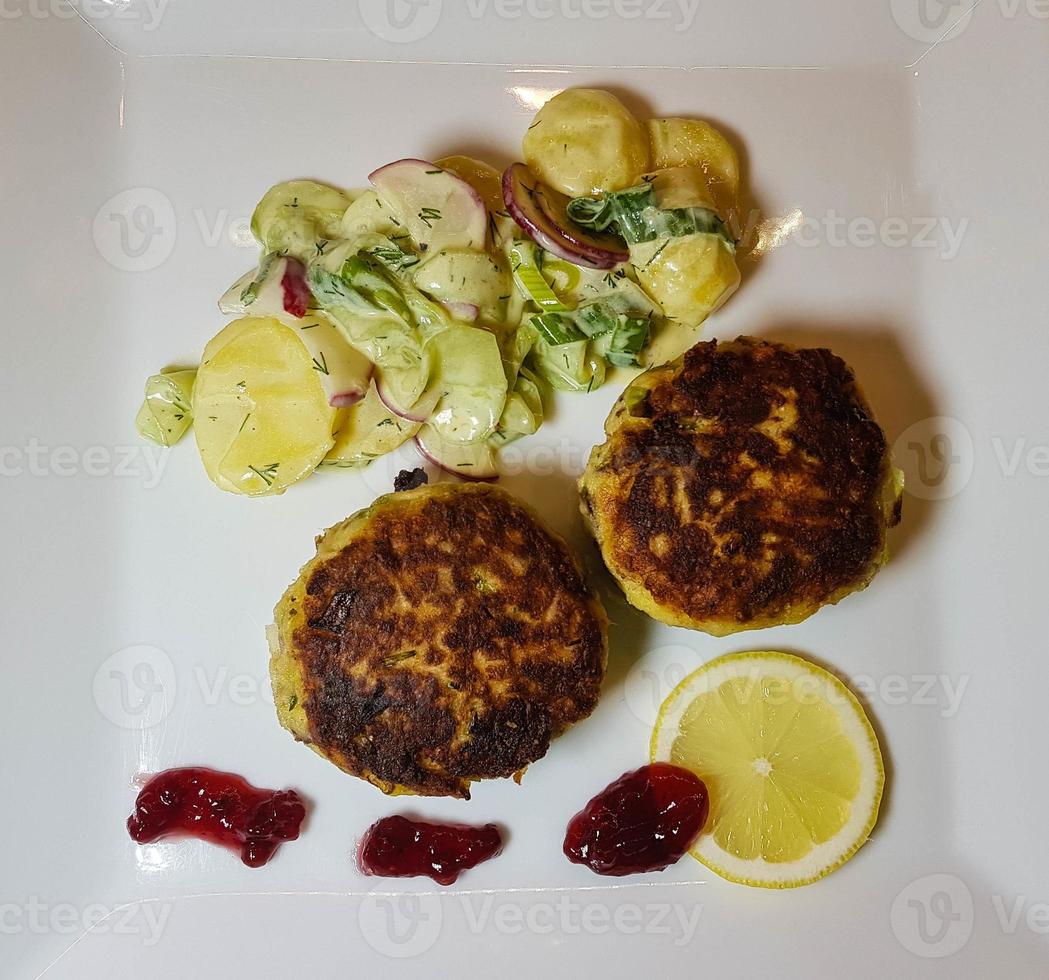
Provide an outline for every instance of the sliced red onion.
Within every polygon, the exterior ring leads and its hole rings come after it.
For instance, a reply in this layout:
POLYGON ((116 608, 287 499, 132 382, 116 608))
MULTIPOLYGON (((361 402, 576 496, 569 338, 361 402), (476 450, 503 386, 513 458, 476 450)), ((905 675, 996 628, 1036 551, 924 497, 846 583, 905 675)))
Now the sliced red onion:
POLYGON ((615 258, 617 265, 629 261, 629 252, 624 243, 613 236, 594 233, 581 228, 570 219, 567 213, 568 198, 552 189, 539 184, 535 192, 535 199, 540 209, 548 219, 574 248, 585 250, 600 250, 615 258))
POLYGON ((362 391, 358 389, 354 389, 331 395, 329 401, 330 407, 345 408, 352 407, 365 397, 367 391, 362 391))
POLYGON ((514 163, 504 172, 502 183, 504 202, 513 219, 534 240, 548 251, 569 262, 595 269, 611 269, 628 259, 630 255, 622 248, 612 249, 606 239, 596 239, 573 227, 569 235, 547 211, 556 214, 557 209, 547 198, 549 191, 543 188, 528 168, 523 163, 514 163))
POLYGON ((440 389, 427 389, 415 404, 408 408, 401 406, 384 385, 381 374, 376 378, 376 388, 379 398, 391 413, 407 421, 418 423, 424 422, 429 418, 441 396, 440 389))
POLYGON ((329 404, 333 407, 351 407, 367 396, 375 370, 375 365, 354 348, 350 348, 355 356, 346 360, 345 364, 336 365, 343 370, 333 370, 330 379, 339 387, 329 394, 329 404))

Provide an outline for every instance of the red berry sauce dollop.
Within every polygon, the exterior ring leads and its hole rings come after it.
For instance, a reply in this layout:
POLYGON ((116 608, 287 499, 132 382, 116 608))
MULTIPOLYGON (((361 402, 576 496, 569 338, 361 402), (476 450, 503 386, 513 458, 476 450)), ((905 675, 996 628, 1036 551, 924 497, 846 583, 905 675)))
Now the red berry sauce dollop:
POLYGON ((282 842, 297 839, 305 814, 303 802, 295 791, 275 791, 258 789, 238 775, 197 767, 168 769, 151 777, 137 797, 135 811, 127 823, 129 834, 137 843, 149 843, 165 839, 191 837, 201 839, 237 852, 244 864, 254 868, 265 865, 282 842))
POLYGON ((380 819, 368 829, 361 841, 358 853, 358 866, 367 875, 390 877, 428 876, 443 886, 455 883, 460 873, 501 853, 503 842, 499 828, 493 823, 478 827, 459 824, 438 824, 414 820, 397 815, 380 819))
POLYGON ((616 876, 661 870, 675 863, 692 845, 705 825, 710 808, 705 784, 691 771, 665 763, 653 763, 624 775, 592 799, 569 823, 563 849, 570 861, 586 865, 597 874, 616 876))

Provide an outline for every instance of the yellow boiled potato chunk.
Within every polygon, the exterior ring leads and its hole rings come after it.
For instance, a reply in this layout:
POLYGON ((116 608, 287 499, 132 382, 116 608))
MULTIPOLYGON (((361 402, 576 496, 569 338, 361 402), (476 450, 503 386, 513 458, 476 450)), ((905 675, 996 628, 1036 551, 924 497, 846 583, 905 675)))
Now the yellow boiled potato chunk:
POLYGON ((503 211, 504 207, 501 185, 501 175, 498 170, 483 161, 465 155, 453 155, 435 161, 436 166, 448 171, 467 183, 480 195, 487 209, 492 212, 503 211))
POLYGON ((307 350, 292 329, 274 318, 250 317, 232 322, 206 346, 193 394, 196 442, 208 476, 223 490, 253 496, 278 494, 313 471, 333 444, 332 427, 337 411, 329 406, 320 379, 307 350))
POLYGON ((653 165, 657 169, 697 166, 702 169, 707 179, 719 213, 724 220, 728 220, 737 208, 740 177, 740 164, 736 151, 724 136, 714 127, 702 120, 677 118, 650 119, 648 126, 653 165))
POLYGON ((696 234, 667 240, 646 242, 630 246, 631 261, 636 271, 638 281, 652 299, 660 305, 666 315, 682 326, 696 326, 723 303, 739 285, 740 277, 733 251, 718 235, 696 234))
POLYGON ((648 142, 643 128, 624 105, 610 93, 598 89, 567 89, 540 108, 523 140, 523 153, 527 164, 543 183, 571 197, 589 195, 630 186, 648 169, 648 142))

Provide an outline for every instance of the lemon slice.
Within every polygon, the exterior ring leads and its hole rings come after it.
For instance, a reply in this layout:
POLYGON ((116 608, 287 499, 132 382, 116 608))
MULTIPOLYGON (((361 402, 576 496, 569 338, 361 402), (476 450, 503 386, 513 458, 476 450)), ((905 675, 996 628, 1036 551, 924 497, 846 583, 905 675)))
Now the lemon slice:
POLYGON ((306 347, 290 327, 273 318, 251 317, 232 322, 206 346, 193 392, 194 430, 201 457, 209 477, 223 490, 254 496, 278 494, 313 471, 333 445, 332 429, 335 416, 306 347))
POLYGON ((884 768, 877 738, 858 700, 836 677, 804 659, 780 652, 751 652, 718 657, 684 679, 662 705, 651 740, 651 760, 671 762, 693 771, 705 781, 712 801, 709 821, 690 853, 717 874, 735 882, 767 888, 791 888, 818 880, 845 863, 867 839, 876 821, 884 784, 884 768))

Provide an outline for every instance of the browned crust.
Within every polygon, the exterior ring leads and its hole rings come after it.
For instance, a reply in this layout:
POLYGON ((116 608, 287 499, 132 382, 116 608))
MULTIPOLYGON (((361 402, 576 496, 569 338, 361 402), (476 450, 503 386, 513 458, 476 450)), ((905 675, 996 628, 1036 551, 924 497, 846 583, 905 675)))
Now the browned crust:
POLYGON ((645 593, 643 606, 671 622, 719 633, 798 620, 868 582, 884 558, 886 526, 899 519, 892 501, 887 514, 884 493, 892 475, 886 441, 845 362, 826 349, 799 349, 741 337, 733 343, 704 342, 692 347, 678 364, 649 372, 632 385, 609 417, 609 440, 593 454, 583 484, 583 504, 608 564, 633 600, 632 590, 645 593))
POLYGON ((468 797, 470 780, 510 776, 545 754, 554 735, 591 713, 597 701, 606 661, 605 615, 564 543, 543 528, 527 509, 496 487, 441 484, 380 499, 363 520, 355 519, 347 542, 334 554, 315 558, 278 608, 278 618, 296 623, 288 632, 301 673, 309 735, 314 748, 349 772, 368 778, 386 791, 468 797))

